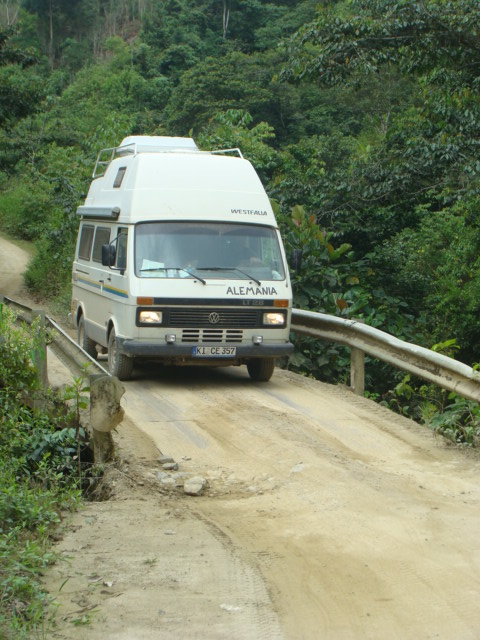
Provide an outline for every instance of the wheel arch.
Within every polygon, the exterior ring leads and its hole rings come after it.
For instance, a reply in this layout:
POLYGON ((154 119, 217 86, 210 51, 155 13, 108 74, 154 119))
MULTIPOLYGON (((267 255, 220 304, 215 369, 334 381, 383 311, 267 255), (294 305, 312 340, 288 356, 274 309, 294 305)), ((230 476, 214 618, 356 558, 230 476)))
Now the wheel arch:
POLYGON ((83 316, 85 319, 85 311, 82 303, 79 303, 76 310, 74 318, 75 322, 75 327, 78 328, 80 319, 83 316))
POLYGON ((115 333, 117 334, 117 327, 115 322, 113 318, 111 316, 108 320, 107 324, 106 333, 106 341, 108 345, 108 343, 112 329, 115 329, 115 333))

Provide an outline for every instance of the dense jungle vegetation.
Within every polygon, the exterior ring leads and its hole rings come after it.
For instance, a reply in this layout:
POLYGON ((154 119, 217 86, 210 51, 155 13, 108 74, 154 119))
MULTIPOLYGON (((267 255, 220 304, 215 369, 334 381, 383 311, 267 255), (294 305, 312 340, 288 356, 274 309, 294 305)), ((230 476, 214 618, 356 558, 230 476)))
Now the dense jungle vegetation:
MULTIPOLYGON (((275 205, 288 251, 303 249, 303 268, 294 276, 295 307, 359 318, 400 338, 449 353, 471 366, 477 362, 480 344, 480 181, 480 5, 477 0, 268 0, 124 0, 118 4, 107 0, 0 0, 0 227, 12 234, 36 241, 37 253, 25 276, 30 289, 68 304, 72 254, 77 227, 76 208, 86 193, 98 149, 115 146, 128 134, 193 136, 202 148, 238 146, 257 168, 275 205)), ((437 409, 446 410, 440 429, 455 441, 472 444, 478 437, 476 406, 439 392, 377 362, 367 365, 367 386, 372 396, 415 418, 435 422, 437 409)), ((348 356, 344 348, 297 338, 298 349, 289 366, 331 382, 346 380, 348 356)))

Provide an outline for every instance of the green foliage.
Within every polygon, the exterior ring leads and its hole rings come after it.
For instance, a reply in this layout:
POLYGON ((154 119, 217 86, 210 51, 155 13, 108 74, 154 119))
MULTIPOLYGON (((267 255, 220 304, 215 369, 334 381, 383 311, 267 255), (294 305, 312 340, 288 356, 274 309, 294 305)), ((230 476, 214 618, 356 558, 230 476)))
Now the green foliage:
POLYGON ((23 239, 31 240, 37 237, 47 226, 51 202, 49 185, 42 179, 38 179, 25 175, 12 182, 2 198, 0 204, 0 217, 2 228, 11 234, 23 239))
POLYGON ((382 135, 374 137, 360 157, 353 156, 345 173, 344 187, 339 181, 339 207, 335 208, 334 225, 344 231, 348 209, 354 230, 345 231, 345 239, 355 245, 367 243, 372 248, 371 237, 378 241, 393 236, 398 230, 416 225, 415 210, 429 202, 436 211, 447 204, 478 182, 478 151, 476 142, 479 119, 475 66, 472 62, 479 55, 475 43, 479 6, 471 1, 427 3, 361 0, 350 3, 347 14, 341 17, 330 11, 320 9, 317 20, 301 29, 291 41, 288 49, 289 61, 283 78, 313 77, 330 86, 348 87, 352 97, 373 84, 376 104, 381 108, 368 125, 381 126, 382 135), (403 75, 411 79, 396 96, 399 109, 393 106, 390 98, 394 84, 390 80, 403 75), (359 221, 367 222, 366 234, 361 231, 359 221))
POLYGON ((477 403, 466 400, 452 393, 449 398, 451 403, 444 409, 443 413, 435 413, 427 423, 429 427, 455 444, 466 447, 478 447, 480 444, 480 409, 477 403))
POLYGON ((5 29, 0 28, 0 127, 9 127, 17 120, 37 110, 44 95, 43 80, 34 65, 36 58, 32 50, 28 47, 17 46, 13 43, 18 30, 16 27, 10 26, 5 29))
POLYGON ((195 136, 207 125, 212 116, 232 109, 245 111, 251 114, 254 123, 266 122, 280 134, 285 135, 298 106, 293 88, 281 84, 273 74, 280 69, 282 60, 276 52, 269 51, 261 54, 249 55, 234 50, 222 56, 205 58, 183 73, 177 86, 175 86, 163 113, 164 123, 170 132, 179 135, 184 135, 192 129, 195 136))
POLYGON ((149 106, 149 101, 152 91, 148 83, 133 69, 123 61, 119 68, 115 67, 115 57, 107 64, 99 64, 90 68, 85 68, 77 74, 75 79, 55 102, 48 114, 44 134, 56 141, 59 145, 79 148, 91 152, 90 167, 99 149, 114 146, 125 136, 131 133, 136 113, 149 106), (104 134, 108 122, 108 137, 104 134))
POLYGON ((334 11, 320 9, 316 19, 300 29, 290 42, 288 49, 290 60, 284 74, 289 77, 302 77, 306 75, 314 75, 326 83, 357 81, 361 82, 366 74, 375 74, 386 63, 396 63, 404 73, 432 74, 432 79, 447 80, 451 85, 462 86, 476 80, 476 67, 480 53, 477 42, 477 29, 480 16, 480 8, 476 0, 431 0, 427 2, 388 0, 352 0, 345 15, 340 20, 334 11))
POLYGON ((78 71, 86 64, 93 62, 93 53, 88 42, 84 40, 80 42, 72 38, 67 38, 60 47, 62 59, 65 68, 71 71, 78 71))
POLYGON ((33 69, 24 70, 20 65, 11 64, 4 66, 0 66, 0 126, 8 126, 15 122, 17 119, 22 118, 37 110, 44 95, 44 79, 33 69))
POLYGON ((231 109, 225 112, 217 113, 199 134, 197 140, 200 147, 207 149, 226 149, 239 148, 243 154, 255 167, 264 180, 280 165, 279 155, 268 143, 275 135, 271 126, 264 122, 252 126, 253 118, 249 113, 240 109, 231 109))
POLYGON ((328 234, 319 227, 313 214, 308 215, 304 207, 297 205, 292 209, 291 217, 284 216, 279 212, 278 218, 285 227, 283 233, 287 249, 291 253, 294 249, 303 251, 302 269, 295 275, 293 288, 295 297, 294 304, 299 308, 308 309, 325 312, 330 312, 335 309, 341 313, 347 310, 348 304, 344 296, 348 286, 355 287, 359 282, 359 278, 350 271, 349 264, 353 256, 350 252, 351 246, 345 243, 336 249, 330 242, 332 234, 328 234))
POLYGON ((77 159, 75 150, 68 148, 61 148, 52 143, 48 148, 39 150, 34 156, 34 163, 23 164, 23 173, 15 180, 10 181, 9 185, 0 201, 0 221, 3 228, 12 234, 25 239, 36 240, 36 252, 27 269, 26 276, 27 286, 47 297, 59 295, 68 285, 71 274, 71 262, 78 225, 76 210, 80 193, 86 190, 87 181, 83 179, 84 165, 77 159))
MULTIPOLYGON (((333 315, 356 319, 383 330, 399 338, 415 343, 422 343, 421 322, 414 323, 406 303, 379 287, 371 287, 374 274, 369 255, 357 260, 349 244, 334 245, 334 233, 324 231, 318 224, 314 215, 307 212, 304 206, 295 205, 288 216, 278 203, 273 202, 275 212, 281 228, 288 256, 300 250, 303 255, 300 269, 292 274, 295 307, 333 315)), ((350 356, 347 348, 301 336, 294 336, 296 351, 288 364, 294 371, 307 373, 325 381, 346 383, 349 375, 350 356)), ((380 394, 385 394, 399 375, 382 363, 366 357, 366 384, 380 394)))
MULTIPOLYGON (((78 469, 79 443, 85 441, 85 434, 68 412, 58 412, 38 410, 33 411, 23 404, 20 393, 37 391, 36 371, 32 363, 32 355, 40 346, 38 327, 15 326, 13 312, 0 304, 0 454, 0 634, 2 638, 26 638, 42 632, 45 626, 49 600, 40 583, 40 574, 54 558, 50 548, 51 534, 60 521, 61 512, 75 507, 80 498, 78 469)), ((83 386, 78 381, 66 396, 74 399, 72 411, 74 419, 83 401, 83 386)))
POLYGON ((310 376, 323 381, 338 384, 347 384, 348 380, 350 364, 350 358, 349 351, 346 347, 336 344, 323 343, 316 339, 300 335, 292 334, 292 339, 295 345, 295 352, 290 358, 288 364, 288 369, 297 373, 310 376))
POLYGON ((414 379, 407 373, 392 390, 383 396, 381 403, 393 410, 405 416, 423 424, 456 445, 464 447, 478 447, 480 443, 480 406, 476 402, 464 399, 454 393, 449 393, 434 386, 426 384, 414 379))
POLYGON ((79 498, 76 479, 68 479, 68 469, 75 443, 74 434, 55 430, 56 426, 46 415, 35 415, 19 406, 18 399, 13 403, 6 389, 0 389, 0 408, 2 415, 0 446, 0 561, 1 580, 0 633, 4 637, 20 638, 20 632, 42 628, 47 611, 48 599, 39 582, 40 573, 54 558, 49 550, 49 536, 60 521, 59 511, 74 508, 79 498), (8 626, 13 626, 16 631, 9 637, 8 626))
MULTIPOLYGON (((379 395, 376 399, 392 410, 425 425, 454 444, 465 447, 478 447, 480 443, 480 406, 475 402, 462 398, 456 394, 442 389, 406 374, 402 376, 391 390, 379 395)), ((435 344, 430 348, 434 351, 453 358, 459 348, 455 339, 451 339, 435 344)))
POLYGON ((420 226, 416 229, 405 230, 386 245, 381 254, 381 269, 384 281, 390 283, 390 289, 403 298, 410 306, 422 309, 425 317, 425 326, 432 341, 444 341, 455 329, 455 335, 460 348, 460 359, 471 364, 475 362, 480 344, 479 307, 480 283, 480 264, 479 260, 480 240, 477 219, 478 202, 476 198, 466 203, 460 203, 454 207, 435 214, 425 211, 420 226))
POLYGON ((354 139, 334 131, 331 135, 319 136, 311 136, 287 147, 281 168, 276 174, 271 189, 272 195, 283 204, 293 208, 299 201, 315 214, 316 220, 325 228, 339 235, 337 221, 342 216, 348 216, 348 223, 352 224, 352 207, 344 200, 345 192, 352 189, 351 181, 347 182, 346 174, 356 146, 354 139))
POLYGON ((18 328, 14 325, 16 314, 4 304, 0 304, 0 389, 15 389, 19 391, 37 386, 37 373, 33 364, 33 353, 41 347, 41 337, 38 331, 38 319, 34 322, 32 335, 24 327, 18 328))
POLYGON ((167 75, 175 81, 189 68, 207 56, 213 54, 222 41, 222 16, 220 3, 196 3, 192 5, 185 0, 174 0, 162 3, 157 3, 152 12, 147 15, 143 23, 142 40, 148 47, 148 57, 143 58, 144 70, 151 75, 167 75))
POLYGON ((11 65, 19 65, 23 68, 30 66, 36 62, 36 57, 31 48, 23 46, 26 43, 18 41, 18 36, 19 30, 17 26, 10 24, 5 28, 0 28, 0 66, 11 65))

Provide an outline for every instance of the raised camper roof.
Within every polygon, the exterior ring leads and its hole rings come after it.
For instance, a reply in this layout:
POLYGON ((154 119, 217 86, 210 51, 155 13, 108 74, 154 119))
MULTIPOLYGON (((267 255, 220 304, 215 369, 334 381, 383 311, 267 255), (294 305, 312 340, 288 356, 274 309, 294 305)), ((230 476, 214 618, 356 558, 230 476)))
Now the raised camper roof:
POLYGON ((178 220, 189 220, 224 221, 277 226, 270 202, 258 175, 249 161, 232 155, 198 151, 190 153, 156 153, 142 152, 114 158, 105 169, 104 175, 92 180, 84 205, 77 208, 78 215, 88 218, 116 220, 126 224, 151 221, 178 220))
POLYGON ((98 154, 92 178, 101 177, 105 172, 108 166, 115 157, 135 156, 141 153, 204 153, 223 154, 234 153, 240 157, 243 157, 239 149, 227 149, 212 151, 201 151, 192 138, 188 138, 167 136, 140 136, 129 136, 123 139, 120 145, 117 147, 102 149, 98 154))

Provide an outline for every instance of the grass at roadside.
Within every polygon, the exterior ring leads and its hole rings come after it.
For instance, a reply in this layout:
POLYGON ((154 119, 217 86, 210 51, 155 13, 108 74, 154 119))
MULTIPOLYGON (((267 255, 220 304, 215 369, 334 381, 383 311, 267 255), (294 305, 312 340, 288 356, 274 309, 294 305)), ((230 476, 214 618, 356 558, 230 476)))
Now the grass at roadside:
POLYGON ((76 400, 73 409, 58 411, 58 406, 65 407, 61 401, 41 403, 44 409, 30 409, 24 399, 39 393, 36 371, 32 363, 32 354, 38 347, 35 336, 36 331, 14 325, 14 313, 4 305, 0 305, 0 639, 5 640, 19 640, 45 637, 51 602, 41 586, 41 576, 44 569, 53 559, 51 547, 55 531, 65 513, 77 507, 81 499, 79 466, 80 462, 79 444, 85 435, 78 422, 78 403, 82 401, 78 386, 69 393, 76 400))

